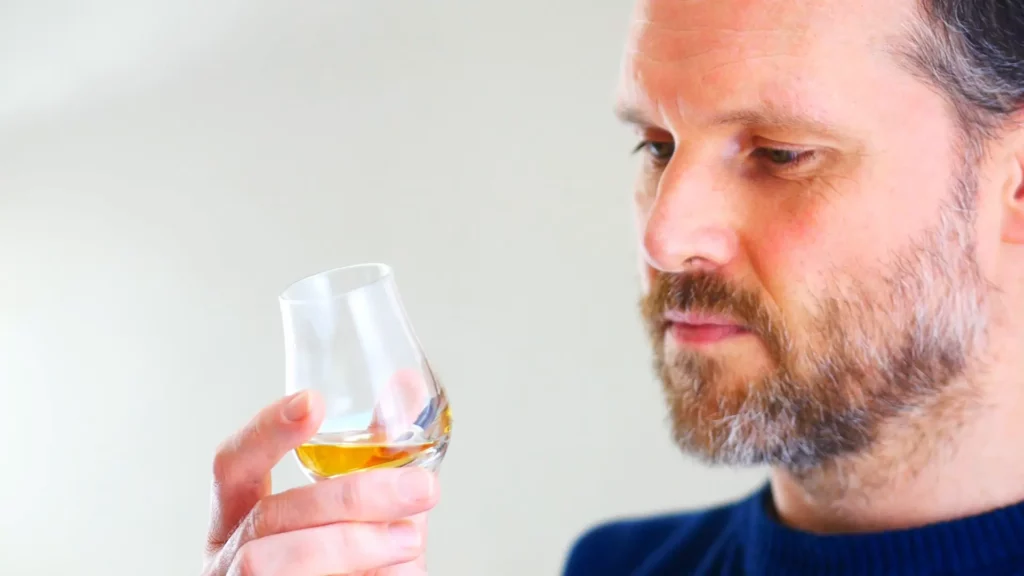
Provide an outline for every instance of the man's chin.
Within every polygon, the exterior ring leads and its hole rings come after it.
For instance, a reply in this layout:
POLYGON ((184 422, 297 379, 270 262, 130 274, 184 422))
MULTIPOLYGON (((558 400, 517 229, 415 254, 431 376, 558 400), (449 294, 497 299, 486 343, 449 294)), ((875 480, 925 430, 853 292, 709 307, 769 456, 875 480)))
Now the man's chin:
POLYGON ((693 399, 700 401, 715 401, 716 396, 731 396, 741 391, 745 394, 756 393, 760 384, 768 379, 775 368, 765 354, 757 346, 743 345, 738 344, 728 348, 700 351, 671 349, 667 351, 662 376, 671 387, 701 391, 701 398, 693 399))
POLYGON ((766 378, 760 370, 752 369, 753 377, 746 377, 725 366, 720 372, 700 378, 695 377, 695 372, 683 373, 678 366, 663 372, 664 384, 669 405, 674 439, 683 451, 709 464, 738 467, 764 466, 781 467, 795 472, 814 469, 835 458, 864 450, 872 443, 879 415, 867 413, 864 409, 828 403, 827 399, 814 397, 804 384, 770 376, 766 378))
POLYGON ((708 465, 741 468, 769 466, 797 472, 811 469, 821 466, 825 459, 835 455, 823 453, 811 438, 798 438, 792 429, 779 429, 776 423, 758 421, 749 414, 736 415, 711 421, 694 421, 691 413, 674 414, 673 433, 675 443, 686 454, 708 465))

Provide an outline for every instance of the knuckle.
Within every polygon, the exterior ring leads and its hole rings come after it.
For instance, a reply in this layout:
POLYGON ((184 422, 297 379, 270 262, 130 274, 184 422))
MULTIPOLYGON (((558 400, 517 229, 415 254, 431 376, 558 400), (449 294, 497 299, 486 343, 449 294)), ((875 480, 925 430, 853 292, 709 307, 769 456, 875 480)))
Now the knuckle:
POLYGON ((361 530, 355 525, 341 526, 336 536, 335 543, 339 551, 346 556, 354 560, 358 558, 358 556, 367 552, 365 545, 360 537, 361 530))
POLYGON ((339 525, 337 530, 330 539, 329 545, 331 553, 342 556, 349 567, 356 567, 366 570, 378 569, 399 562, 408 562, 413 560, 422 552, 415 547, 396 546, 387 525, 375 523, 349 523, 344 525, 339 525))
POLYGON ((215 482, 222 485, 230 483, 235 460, 235 442, 230 439, 221 443, 216 450, 213 459, 213 469, 212 471, 215 482))
POLYGON ((240 547, 232 562, 232 568, 229 572, 231 576, 260 576, 255 548, 252 542, 244 544, 240 547))
POLYGON ((354 477, 348 479, 348 481, 342 482, 337 493, 338 503, 346 515, 351 516, 359 514, 363 507, 363 498, 364 490, 361 483, 354 477))
POLYGON ((249 518, 249 528, 252 539, 258 539, 272 534, 274 521, 273 516, 273 507, 265 499, 257 502, 250 511, 249 518))
POLYGON ((299 563, 312 560, 315 563, 322 562, 324 558, 331 558, 334 554, 329 543, 320 538, 304 538, 295 542, 288 554, 292 561, 299 563))
POLYGON ((235 482, 244 469, 244 463, 249 452, 265 443, 266 439, 266 434, 255 421, 243 428, 221 442, 215 451, 213 462, 213 478, 219 485, 229 485, 235 482))

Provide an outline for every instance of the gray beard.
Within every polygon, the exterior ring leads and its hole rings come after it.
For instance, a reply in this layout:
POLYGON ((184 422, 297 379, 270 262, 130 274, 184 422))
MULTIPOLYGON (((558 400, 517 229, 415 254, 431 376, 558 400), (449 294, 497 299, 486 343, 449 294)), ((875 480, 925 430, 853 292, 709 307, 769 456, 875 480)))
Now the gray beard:
POLYGON ((987 297, 992 287, 985 282, 976 263, 973 236, 973 181, 960 180, 951 200, 942 206, 938 223, 877 269, 834 277, 828 296, 814 303, 815 319, 810 329, 800 331, 809 341, 796 343, 788 330, 776 328, 769 346, 779 368, 764 378, 722 391, 727 368, 706 357, 685 352, 665 359, 664 326, 650 325, 656 352, 655 368, 661 378, 672 421, 675 442, 686 452, 714 465, 782 467, 796 474, 809 474, 843 458, 869 455, 885 425, 900 421, 923 432, 914 444, 917 450, 935 444, 934 426, 950 432, 972 403, 973 393, 967 375, 985 345, 988 318, 987 297))

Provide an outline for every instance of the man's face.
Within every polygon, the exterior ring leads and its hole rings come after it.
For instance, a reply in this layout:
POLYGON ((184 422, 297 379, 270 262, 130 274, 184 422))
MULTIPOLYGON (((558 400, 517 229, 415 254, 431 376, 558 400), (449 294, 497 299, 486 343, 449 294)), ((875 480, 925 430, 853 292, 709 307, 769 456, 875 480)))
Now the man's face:
POLYGON ((952 111, 938 92, 907 70, 894 50, 915 18, 912 0, 790 2, 771 0, 643 0, 632 26, 620 89, 619 112, 638 129, 643 166, 634 191, 645 273, 643 308, 680 445, 712 461, 739 464, 771 463, 799 470, 870 447, 881 424, 908 411, 942 402, 974 362, 986 331, 986 285, 978 245, 979 174, 973 161, 966 161, 952 111))

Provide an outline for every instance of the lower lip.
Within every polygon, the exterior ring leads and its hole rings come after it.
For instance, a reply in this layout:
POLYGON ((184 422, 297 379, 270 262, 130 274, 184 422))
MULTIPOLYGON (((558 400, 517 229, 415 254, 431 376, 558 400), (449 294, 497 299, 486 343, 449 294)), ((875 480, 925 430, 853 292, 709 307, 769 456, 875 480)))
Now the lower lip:
POLYGON ((697 345, 713 344, 750 333, 742 327, 734 325, 722 325, 710 324, 696 325, 692 324, 672 323, 668 329, 676 341, 686 344, 697 345))

